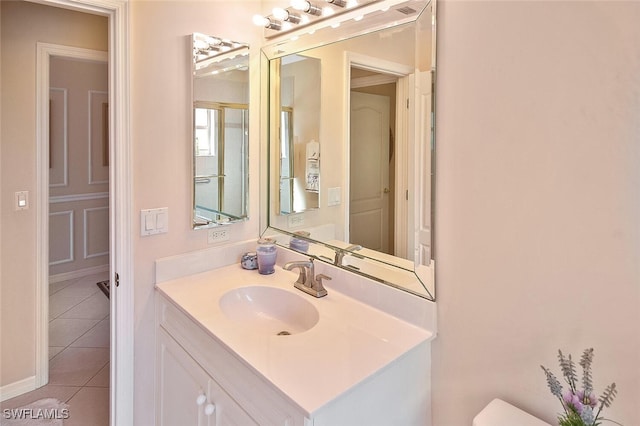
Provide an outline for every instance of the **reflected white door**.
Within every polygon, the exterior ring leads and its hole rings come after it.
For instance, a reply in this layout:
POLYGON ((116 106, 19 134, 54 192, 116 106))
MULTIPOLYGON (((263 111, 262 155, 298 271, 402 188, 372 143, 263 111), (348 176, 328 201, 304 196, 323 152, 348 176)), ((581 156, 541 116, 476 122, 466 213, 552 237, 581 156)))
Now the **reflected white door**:
POLYGON ((375 95, 351 91, 350 139, 349 242, 382 252, 389 253, 389 136, 390 130, 389 125, 390 101, 387 96, 375 95))

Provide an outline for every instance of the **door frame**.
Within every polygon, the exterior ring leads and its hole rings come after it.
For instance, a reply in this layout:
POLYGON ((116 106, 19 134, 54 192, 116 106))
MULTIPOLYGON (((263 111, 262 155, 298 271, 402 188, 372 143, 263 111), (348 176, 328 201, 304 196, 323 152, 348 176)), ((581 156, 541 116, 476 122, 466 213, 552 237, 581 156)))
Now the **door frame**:
POLYGON ((415 70, 410 66, 353 52, 345 52, 345 79, 344 98, 346 120, 343 131, 343 140, 347 141, 345 144, 343 153, 345 160, 343 166, 345 207, 344 212, 344 231, 345 241, 349 242, 349 219, 350 211, 348 203, 350 196, 350 181, 349 177, 350 159, 350 132, 351 116, 350 118, 351 66, 397 77, 396 96, 396 131, 395 168, 396 172, 395 187, 395 197, 394 250, 396 255, 405 258, 413 253, 407 253, 408 222, 406 219, 399 222, 398 218, 407 218, 411 208, 412 198, 409 199, 409 205, 405 202, 408 189, 408 180, 411 169, 407 167, 409 159, 409 138, 408 123, 410 111, 405 106, 405 99, 409 99, 409 77, 415 70), (400 178, 397 172, 405 169, 409 172, 400 178))
MULTIPOLYGON (((132 170, 129 111, 129 4, 127 0, 27 0, 33 2, 107 17, 109 26, 108 45, 109 91, 109 153, 112 160, 109 175, 109 206, 110 276, 111 284, 110 323, 110 425, 133 425, 134 373, 134 323, 132 241, 132 170)), ((48 137, 49 59, 52 54, 58 52, 54 46, 38 43, 36 88, 37 117, 36 130, 37 146, 36 223, 38 239, 36 253, 36 388, 48 383, 48 307, 49 285, 48 273, 49 197, 49 181, 48 168, 49 150, 48 137)))

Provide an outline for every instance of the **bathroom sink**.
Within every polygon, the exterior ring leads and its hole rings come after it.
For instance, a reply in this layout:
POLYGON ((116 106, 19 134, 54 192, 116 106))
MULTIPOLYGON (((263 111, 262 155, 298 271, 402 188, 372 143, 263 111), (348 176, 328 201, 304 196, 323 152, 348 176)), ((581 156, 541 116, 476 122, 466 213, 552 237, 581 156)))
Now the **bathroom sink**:
POLYGON ((264 334, 281 335, 287 335, 299 333, 309 330, 318 322, 319 314, 315 306, 301 296, 280 288, 265 286, 247 286, 234 289, 227 292, 221 297, 219 302, 221 310, 226 317, 242 326, 247 330, 264 334))

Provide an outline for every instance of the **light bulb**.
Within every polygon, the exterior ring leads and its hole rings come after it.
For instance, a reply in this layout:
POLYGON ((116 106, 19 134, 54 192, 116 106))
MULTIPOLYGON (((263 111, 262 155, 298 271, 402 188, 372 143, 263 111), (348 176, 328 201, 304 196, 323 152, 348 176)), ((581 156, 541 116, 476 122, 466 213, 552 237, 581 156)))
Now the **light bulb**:
POLYGON ((221 40, 217 38, 211 36, 207 36, 206 38, 206 42, 211 45, 217 45, 221 43, 221 40))
POLYGON ((280 8, 274 8, 272 11, 274 18, 275 18, 281 21, 287 21, 293 24, 299 24, 301 21, 301 16, 297 14, 293 13, 286 9, 280 8))
POLYGON ((280 31, 281 27, 282 27, 281 22, 276 20, 272 20, 267 17, 264 17, 260 15, 254 15, 253 18, 253 23, 256 25, 262 26, 268 29, 277 30, 275 31, 280 31))
POLYGON ((322 12, 321 8, 311 3, 307 0, 291 0, 291 5, 294 9, 317 16, 320 16, 322 12))
POLYGON ((272 11, 273 16, 277 19, 281 20, 285 20, 289 17, 289 13, 286 9, 280 8, 274 8, 272 11))
POLYGON ((209 47, 208 43, 203 40, 197 39, 195 40, 194 41, 194 47, 198 49, 205 49, 209 47))
POLYGON ((291 0, 291 5, 294 9, 306 12, 310 7, 310 3, 306 0, 291 0))
POLYGON ((325 7, 322 12, 322 16, 327 17, 331 16, 335 13, 333 9, 329 7, 325 7))
POLYGON ((261 15, 257 14, 253 16, 252 20, 254 24, 260 26, 264 26, 264 27, 268 26, 270 22, 269 19, 261 15))

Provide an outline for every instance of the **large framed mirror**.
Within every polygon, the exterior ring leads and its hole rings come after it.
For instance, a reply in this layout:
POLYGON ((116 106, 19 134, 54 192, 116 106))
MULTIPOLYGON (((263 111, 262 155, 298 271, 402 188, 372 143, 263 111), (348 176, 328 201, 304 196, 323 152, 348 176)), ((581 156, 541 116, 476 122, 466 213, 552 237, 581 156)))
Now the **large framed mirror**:
POLYGON ((279 244, 304 252, 316 258, 431 300, 435 300, 435 281, 433 243, 433 203, 435 130, 434 126, 435 38, 436 0, 378 1, 362 18, 334 25, 328 20, 326 27, 309 35, 277 40, 265 46, 262 51, 268 64, 269 146, 268 227, 264 234, 277 240, 279 244), (319 203, 316 208, 298 210, 281 201, 289 199, 288 188, 281 184, 288 168, 307 168, 307 157, 294 156, 293 162, 283 163, 284 149, 292 140, 293 150, 305 151, 295 145, 308 143, 308 138, 300 138, 296 131, 298 103, 283 104, 283 86, 295 84, 287 81, 281 65, 301 57, 315 59, 320 77, 316 83, 319 95, 310 90, 306 95, 317 97, 319 116, 316 142, 321 156, 317 173, 320 178, 319 203), (299 240, 307 242, 301 250, 299 240))
POLYGON ((192 78, 193 120, 193 214, 192 225, 194 229, 218 226, 248 219, 248 185, 249 89, 249 45, 195 32, 191 37, 193 49, 192 78))

